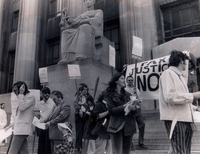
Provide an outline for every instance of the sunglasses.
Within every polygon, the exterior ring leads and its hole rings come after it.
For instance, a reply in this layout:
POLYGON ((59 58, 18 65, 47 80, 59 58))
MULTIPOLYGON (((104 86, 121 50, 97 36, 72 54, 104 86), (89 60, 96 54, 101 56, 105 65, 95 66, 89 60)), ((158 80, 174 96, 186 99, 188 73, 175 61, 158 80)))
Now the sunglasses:
POLYGON ((130 81, 134 81, 132 80, 127 80, 130 81))
POLYGON ((50 94, 46 91, 41 94, 50 94))

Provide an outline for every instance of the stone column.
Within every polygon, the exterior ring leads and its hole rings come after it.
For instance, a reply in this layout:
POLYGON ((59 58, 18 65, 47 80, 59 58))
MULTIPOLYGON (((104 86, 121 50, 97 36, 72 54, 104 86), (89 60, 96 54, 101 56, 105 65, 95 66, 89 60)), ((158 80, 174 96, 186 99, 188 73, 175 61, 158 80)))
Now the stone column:
POLYGON ((121 48, 122 64, 128 64, 133 63, 133 59, 131 58, 132 48, 132 35, 137 36, 143 39, 143 55, 142 60, 152 59, 151 58, 151 48, 157 46, 157 37, 156 24, 154 2, 153 0, 120 0, 119 6, 120 8, 120 31, 121 41, 120 39, 121 44, 121 48))
POLYGON ((7 10, 9 3, 7 0, 0 0, 0 93, 5 92, 5 83, 6 79, 5 74, 5 68, 4 70, 5 66, 6 57, 5 55, 6 43, 8 43, 6 37, 7 37, 7 33, 6 32, 7 28, 6 25, 8 25, 8 21, 6 20, 9 18, 6 18, 8 14, 8 10, 9 12, 8 8, 7 10))
POLYGON ((3 41, 4 43, 3 37, 4 39, 3 34, 3 23, 6 21, 3 21, 4 10, 6 10, 4 8, 5 0, 1 0, 0 3, 0 60, 1 58, 0 63, 0 67, 2 64, 2 59, 3 55, 2 57, 3 52, 2 54, 3 50, 3 41))
POLYGON ((39 38, 41 23, 41 19, 42 1, 40 0, 21 0, 20 3, 18 30, 17 32, 18 34, 17 38, 16 55, 15 61, 14 78, 14 82, 19 81, 17 80, 25 81, 27 84, 29 88, 34 88, 35 81, 37 76, 36 75, 38 70, 37 65, 37 58, 38 50, 39 38))

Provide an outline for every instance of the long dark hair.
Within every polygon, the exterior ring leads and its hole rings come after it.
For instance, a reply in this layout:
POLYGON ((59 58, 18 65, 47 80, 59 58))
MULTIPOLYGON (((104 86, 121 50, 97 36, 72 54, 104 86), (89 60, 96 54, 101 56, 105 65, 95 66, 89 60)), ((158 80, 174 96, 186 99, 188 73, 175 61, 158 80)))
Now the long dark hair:
POLYGON ((29 93, 31 92, 28 90, 27 84, 23 81, 18 81, 12 85, 14 86, 12 87, 17 86, 18 91, 20 91, 20 88, 23 84, 25 87, 24 95, 28 94, 29 93))
POLYGON ((84 88, 87 88, 87 94, 89 90, 89 89, 87 85, 85 83, 81 83, 78 88, 77 93, 76 91, 75 96, 79 94, 83 91, 84 88))
MULTIPOLYGON (((106 95, 110 95, 111 93, 115 92, 117 85, 116 80, 117 82, 119 78, 123 75, 124 75, 124 72, 119 72, 115 74, 111 79, 108 84, 108 86, 106 90, 106 95)), ((122 88, 121 91, 122 94, 126 93, 125 92, 124 88, 122 88)))

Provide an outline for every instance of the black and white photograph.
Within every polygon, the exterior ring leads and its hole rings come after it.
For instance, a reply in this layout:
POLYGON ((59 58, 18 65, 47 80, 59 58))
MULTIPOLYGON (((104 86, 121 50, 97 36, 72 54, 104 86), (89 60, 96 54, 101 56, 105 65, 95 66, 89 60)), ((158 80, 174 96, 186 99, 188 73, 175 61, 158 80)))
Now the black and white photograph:
POLYGON ((0 154, 200 154, 200 0, 0 0, 0 154))

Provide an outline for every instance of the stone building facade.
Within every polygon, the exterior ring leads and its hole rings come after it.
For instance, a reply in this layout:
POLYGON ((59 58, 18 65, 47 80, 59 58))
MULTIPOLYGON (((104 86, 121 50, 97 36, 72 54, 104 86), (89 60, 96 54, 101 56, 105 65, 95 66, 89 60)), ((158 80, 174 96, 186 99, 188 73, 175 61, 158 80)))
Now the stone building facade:
MULTIPOLYGON (((59 24, 61 17, 61 10, 65 7, 67 7, 72 17, 74 17, 86 11, 84 0, 8 0, 1 0, 0 3, 0 82, 0 94, 3 94, 11 92, 13 82, 19 80, 23 80, 27 83, 29 88, 38 89, 40 86, 38 74, 38 68, 57 64, 60 58, 60 29, 59 24)), ((115 43, 116 57, 116 69, 120 70, 124 64, 129 64, 134 63, 134 59, 131 57, 132 45, 132 36, 134 35, 143 39, 143 54, 142 61, 152 59, 152 48, 178 37, 189 37, 200 36, 200 0, 117 0, 96 0, 94 8, 97 9, 102 9, 104 13, 104 36, 111 41, 115 43)))

